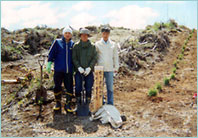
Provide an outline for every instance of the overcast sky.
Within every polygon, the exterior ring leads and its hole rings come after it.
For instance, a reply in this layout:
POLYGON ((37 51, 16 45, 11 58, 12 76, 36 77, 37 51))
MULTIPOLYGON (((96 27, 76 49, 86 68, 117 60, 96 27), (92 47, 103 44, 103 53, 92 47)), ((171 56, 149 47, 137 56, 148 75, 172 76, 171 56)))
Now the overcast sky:
POLYGON ((38 25, 46 25, 50 27, 62 28, 63 27, 69 25, 77 29, 84 26, 93 25, 107 24, 108 23, 113 26, 121 26, 134 29, 142 29, 147 25, 152 24, 157 21, 159 22, 166 21, 171 18, 176 20, 180 24, 185 25, 190 28, 197 28, 197 1, 149 1, 138 2, 136 1, 74 1, 76 2, 70 1, 1 1, 1 26, 6 28, 10 30, 13 30, 30 27, 34 27, 38 25))

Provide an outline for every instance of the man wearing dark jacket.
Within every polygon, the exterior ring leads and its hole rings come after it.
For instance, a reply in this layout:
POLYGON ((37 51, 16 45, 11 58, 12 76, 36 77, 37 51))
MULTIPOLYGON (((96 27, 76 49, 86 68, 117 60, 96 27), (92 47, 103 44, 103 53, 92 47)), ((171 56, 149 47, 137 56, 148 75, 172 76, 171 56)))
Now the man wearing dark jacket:
POLYGON ((67 113, 68 112, 72 112, 70 105, 72 94, 73 96, 73 74, 72 55, 72 50, 74 43, 71 39, 72 35, 72 30, 69 28, 64 28, 63 33, 63 35, 61 39, 56 39, 51 46, 49 50, 48 59, 47 70, 50 74, 51 69, 51 65, 53 61, 54 63, 54 81, 55 85, 54 89, 54 93, 56 104, 54 108, 54 111, 61 111, 61 104, 62 93, 62 88, 61 86, 63 81, 67 92, 66 93, 66 103, 64 107, 67 113))
POLYGON ((83 79, 85 81, 85 85, 84 85, 86 93, 86 103, 89 104, 91 99, 92 88, 94 80, 93 71, 94 71, 94 67, 97 61, 97 54, 95 46, 88 40, 89 34, 89 30, 84 28, 80 30, 80 41, 74 45, 74 47, 72 53, 72 60, 74 65, 75 73, 76 71, 75 78, 75 93, 77 101, 77 105, 79 103, 81 103, 81 95, 83 79))

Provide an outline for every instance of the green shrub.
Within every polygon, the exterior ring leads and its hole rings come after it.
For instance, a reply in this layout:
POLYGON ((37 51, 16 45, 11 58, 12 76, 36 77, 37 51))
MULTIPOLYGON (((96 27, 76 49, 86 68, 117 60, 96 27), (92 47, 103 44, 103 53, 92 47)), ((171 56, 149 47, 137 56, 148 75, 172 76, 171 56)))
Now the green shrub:
POLYGON ((189 38, 189 36, 186 41, 185 39, 184 45, 186 46, 188 42, 189 38))
POLYGON ((155 31, 158 31, 161 25, 161 24, 157 22, 156 21, 152 27, 155 31))
POLYGON ((192 36, 192 34, 190 34, 188 38, 190 39, 192 36))
POLYGON ((185 51, 182 47, 182 52, 180 53, 184 54, 184 50, 185 51))
POLYGON ((192 29, 192 33, 196 32, 195 31, 195 29, 192 29))
POLYGON ((153 89, 150 89, 148 93, 148 96, 156 96, 157 94, 157 90, 153 89))
POLYGON ((186 45, 185 45, 181 48, 185 50, 186 49, 186 45))
POLYGON ((175 73, 171 74, 170 79, 175 79, 175 74, 173 74, 175 73))
POLYGON ((178 59, 181 60, 183 59, 183 54, 179 54, 181 55, 178 55, 178 59))
POLYGON ((176 73, 176 68, 175 66, 172 70, 173 73, 176 73))
POLYGON ((146 33, 151 32, 154 30, 154 31, 158 31, 160 29, 165 28, 169 30, 176 30, 176 29, 178 25, 175 21, 174 19, 170 19, 169 21, 165 22, 156 22, 152 25, 148 25, 146 28, 146 32, 145 30, 146 33))
POLYGON ((170 84, 170 79, 168 78, 164 78, 164 85, 166 86, 170 84))
POLYGON ((162 87, 160 83, 157 83, 156 85, 156 89, 159 91, 163 90, 162 89, 162 87))
POLYGON ((177 67, 177 61, 173 61, 175 62, 173 64, 176 69, 177 67))
POLYGON ((164 28, 171 29, 169 30, 177 28, 178 24, 176 23, 174 19, 170 19, 169 21, 163 24, 164 26, 164 28))

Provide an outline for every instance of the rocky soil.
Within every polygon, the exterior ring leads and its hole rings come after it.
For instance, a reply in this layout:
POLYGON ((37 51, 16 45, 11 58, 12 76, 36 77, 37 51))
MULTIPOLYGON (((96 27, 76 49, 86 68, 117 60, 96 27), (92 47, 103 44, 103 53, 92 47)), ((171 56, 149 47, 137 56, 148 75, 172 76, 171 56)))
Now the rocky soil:
MULTIPOLYGON (((112 27, 111 39, 120 43, 119 53, 120 61, 120 68, 118 74, 115 75, 114 90, 115 105, 121 113, 127 117, 127 120, 120 129, 114 129, 108 124, 104 125, 97 121, 91 122, 88 117, 78 117, 74 115, 67 114, 64 112, 60 115, 54 115, 52 109, 54 105, 52 88, 53 84, 52 78, 53 74, 44 73, 44 85, 47 89, 49 103, 43 106, 43 120, 36 120, 38 115, 39 107, 33 101, 35 95, 35 91, 39 88, 39 75, 38 54, 46 55, 51 42, 55 38, 61 34, 61 30, 49 28, 41 29, 37 29, 18 30, 18 32, 10 32, 2 28, 3 37, 7 39, 2 39, 2 46, 16 46, 11 50, 6 48, 2 52, 7 51, 7 55, 2 53, 2 60, 1 79, 16 79, 20 76, 26 78, 25 82, 14 84, 1 84, 1 133, 3 137, 25 136, 30 137, 34 136, 39 137, 71 137, 117 137, 121 136, 132 137, 197 137, 197 104, 192 105, 193 99, 193 94, 197 92, 197 30, 194 31, 186 46, 182 60, 178 59, 186 39, 187 39, 193 30, 180 26, 176 24, 174 28, 168 28, 161 25, 157 30, 153 30, 151 25, 144 30, 133 30, 122 28, 116 28, 112 27), (170 85, 164 87, 164 77, 169 77, 172 72, 174 61, 179 61, 177 64, 177 70, 175 74, 175 79, 170 80, 170 85), (148 94, 149 89, 155 87, 156 83, 161 83, 162 87, 162 91, 158 92, 157 96, 149 97, 148 94), (25 33, 29 31, 32 31, 29 36, 25 33), (20 43, 11 42, 14 40, 20 43)), ((100 28, 89 27, 92 33, 91 41, 95 42, 100 39, 100 34, 97 33, 100 28)), ((73 40, 78 41, 76 35, 73 40)))

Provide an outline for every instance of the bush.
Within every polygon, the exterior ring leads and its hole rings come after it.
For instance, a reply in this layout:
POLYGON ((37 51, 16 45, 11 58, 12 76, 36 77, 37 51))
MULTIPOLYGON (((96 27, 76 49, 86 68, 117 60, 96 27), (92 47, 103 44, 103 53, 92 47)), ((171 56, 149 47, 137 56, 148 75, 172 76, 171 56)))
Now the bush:
POLYGON ((176 73, 176 68, 175 66, 172 70, 173 73, 176 73))
POLYGON ((186 49, 186 45, 185 45, 181 48, 185 50, 186 49))
POLYGON ((161 25, 161 24, 157 22, 156 21, 152 27, 155 31, 158 31, 160 29, 161 25))
POLYGON ((180 53, 184 54, 184 50, 185 51, 182 47, 182 52, 180 53))
POLYGON ((150 89, 148 93, 148 96, 156 96, 157 94, 157 90, 153 89, 150 89))
POLYGON ((170 79, 168 78, 164 78, 164 85, 166 86, 170 84, 170 79))
POLYGON ((195 29, 192 29, 192 33, 196 32, 195 31, 195 29))
POLYGON ((186 41, 185 39, 184 45, 186 46, 188 42, 189 38, 188 37, 186 41))
POLYGON ((191 33, 188 38, 190 39, 192 37, 192 33, 191 33))
POLYGON ((157 83, 156 85, 156 89, 159 91, 163 90, 162 89, 162 87, 160 83, 157 83))
POLYGON ((173 61, 175 62, 173 64, 176 69, 177 67, 177 61, 173 61))
POLYGON ((177 28, 178 24, 174 21, 176 20, 171 19, 167 22, 155 22, 153 26, 149 25, 146 27, 147 32, 148 30, 152 30, 157 31, 162 29, 163 28, 169 29, 169 30, 177 28))
POLYGON ((175 79, 175 74, 173 74, 175 73, 171 74, 170 79, 175 79))
POLYGON ((180 54, 178 57, 179 60, 182 60, 183 58, 183 54, 180 54))

